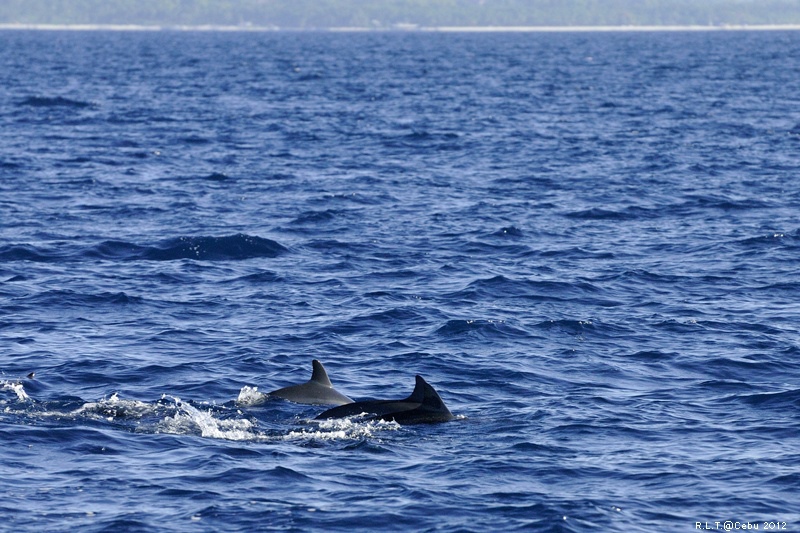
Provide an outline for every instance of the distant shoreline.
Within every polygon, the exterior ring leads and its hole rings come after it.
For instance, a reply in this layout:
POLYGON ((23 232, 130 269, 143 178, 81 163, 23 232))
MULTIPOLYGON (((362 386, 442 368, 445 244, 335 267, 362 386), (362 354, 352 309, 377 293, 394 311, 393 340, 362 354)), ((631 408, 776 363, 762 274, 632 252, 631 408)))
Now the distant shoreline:
POLYGON ((238 25, 234 26, 218 25, 135 25, 113 24, 40 24, 0 23, 0 30, 73 31, 175 31, 198 32, 334 32, 338 33, 357 32, 365 32, 484 33, 516 33, 599 32, 666 32, 741 31, 800 31, 800 24, 770 25, 728 24, 724 25, 662 25, 622 26, 445 26, 429 27, 405 24, 384 28, 354 27, 308 28, 281 28, 277 27, 238 25))

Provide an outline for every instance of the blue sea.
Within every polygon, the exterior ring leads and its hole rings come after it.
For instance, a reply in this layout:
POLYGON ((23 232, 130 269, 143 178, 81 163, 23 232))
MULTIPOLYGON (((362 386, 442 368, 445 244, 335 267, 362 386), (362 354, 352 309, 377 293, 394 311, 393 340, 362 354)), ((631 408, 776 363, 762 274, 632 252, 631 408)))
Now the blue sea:
POLYGON ((2 31, 0 43, 0 531, 64 531, 615 531, 800 530, 800 34, 791 32, 430 33, 2 31), (357 399, 407 397, 419 373, 436 389, 457 420, 440 424, 408 425, 352 419, 315 421, 324 408, 278 400, 252 402, 259 394, 310 379, 312 358, 322 361, 338 391, 357 399))

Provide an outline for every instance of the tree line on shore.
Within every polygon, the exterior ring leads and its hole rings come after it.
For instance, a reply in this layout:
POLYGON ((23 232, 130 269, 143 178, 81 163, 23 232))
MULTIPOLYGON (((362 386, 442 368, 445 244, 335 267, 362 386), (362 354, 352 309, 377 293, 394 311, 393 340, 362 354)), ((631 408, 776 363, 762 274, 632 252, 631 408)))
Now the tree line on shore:
POLYGON ((366 2, 362 0, 3 0, 0 4, 0 23, 41 24, 130 24, 167 26, 174 25, 223 25, 310 29, 338 27, 383 28, 411 25, 426 27, 447 26, 575 26, 608 25, 713 25, 736 24, 800 24, 800 0, 482 0, 386 0, 366 2))

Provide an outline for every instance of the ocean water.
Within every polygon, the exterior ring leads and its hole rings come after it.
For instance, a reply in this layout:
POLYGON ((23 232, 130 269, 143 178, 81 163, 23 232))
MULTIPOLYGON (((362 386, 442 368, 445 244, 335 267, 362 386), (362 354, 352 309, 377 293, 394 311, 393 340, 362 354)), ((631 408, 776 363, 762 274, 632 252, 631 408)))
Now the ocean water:
POLYGON ((4 31, 0 37, 0 529, 11 531, 500 531, 589 531, 800 530, 800 34, 786 32, 478 34, 367 33, 61 32, 4 31), (277 400, 256 404, 254 394, 307 380, 314 357, 323 361, 337 389, 353 398, 404 398, 418 373, 435 387, 458 420, 441 424, 412 426, 351 420, 314 422, 321 408, 277 400))

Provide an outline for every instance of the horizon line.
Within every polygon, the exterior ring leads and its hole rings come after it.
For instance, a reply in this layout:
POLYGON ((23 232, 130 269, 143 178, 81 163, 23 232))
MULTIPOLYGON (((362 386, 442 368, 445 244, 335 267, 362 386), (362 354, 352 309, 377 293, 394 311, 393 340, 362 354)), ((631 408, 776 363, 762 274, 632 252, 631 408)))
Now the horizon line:
POLYGON ((72 24, 0 23, 0 30, 71 31, 166 31, 245 32, 305 32, 366 33, 371 32, 420 33, 483 33, 590 32, 640 32, 701 31, 795 31, 800 30, 800 24, 729 24, 707 25, 559 25, 525 26, 424 26, 413 24, 396 24, 385 28, 363 27, 327 27, 313 28, 241 25, 217 25, 205 24, 195 25, 97 24, 72 24))

